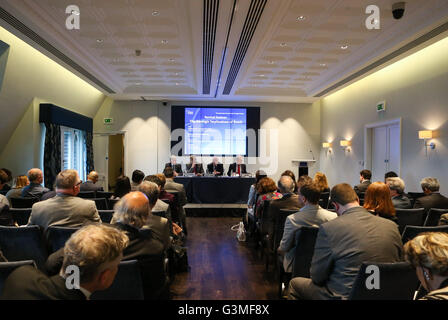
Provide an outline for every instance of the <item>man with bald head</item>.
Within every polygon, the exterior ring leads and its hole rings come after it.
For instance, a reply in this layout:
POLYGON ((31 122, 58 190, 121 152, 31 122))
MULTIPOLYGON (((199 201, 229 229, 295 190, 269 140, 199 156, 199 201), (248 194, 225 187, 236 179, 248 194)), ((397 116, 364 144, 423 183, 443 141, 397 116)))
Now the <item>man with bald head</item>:
POLYGON ((21 196, 23 197, 32 198, 36 198, 40 200, 43 195, 44 194, 50 191, 49 189, 42 186, 43 180, 43 175, 42 171, 38 168, 34 168, 29 170, 27 175, 30 182, 31 183, 27 186, 23 188, 21 196))
POLYGON ((85 182, 81 184, 80 189, 81 192, 90 191, 103 191, 103 187, 96 185, 97 181, 98 181, 99 177, 98 173, 95 171, 91 171, 88 176, 86 181, 85 182))

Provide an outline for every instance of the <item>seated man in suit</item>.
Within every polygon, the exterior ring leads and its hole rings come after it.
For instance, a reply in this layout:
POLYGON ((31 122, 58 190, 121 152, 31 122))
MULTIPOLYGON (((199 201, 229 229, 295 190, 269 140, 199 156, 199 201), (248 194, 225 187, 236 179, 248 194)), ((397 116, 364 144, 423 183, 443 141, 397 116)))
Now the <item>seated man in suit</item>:
POLYGON ((10 180, 10 178, 8 174, 4 169, 0 169, 0 191, 2 191, 6 192, 10 190, 11 190, 11 185, 10 187, 8 183, 10 180))
POLYGON ((137 191, 139 186, 143 181, 145 177, 145 173, 140 170, 134 170, 131 181, 131 191, 137 191))
POLYGON ((356 185, 354 188, 355 192, 359 195, 360 193, 364 193, 368 190, 367 189, 371 183, 370 179, 371 179, 372 174, 370 170, 365 170, 367 169, 360 171, 360 184, 356 185))
POLYGON ((80 227, 86 224, 93 223, 102 223, 94 201, 80 198, 76 196, 79 192, 81 182, 78 174, 76 170, 64 170, 57 175, 56 180, 56 197, 44 201, 38 202, 33 205, 31 214, 29 220, 28 225, 37 225, 41 227, 45 230, 50 226, 73 227, 80 227))
POLYGON ((22 189, 22 193, 21 196, 24 197, 28 197, 41 199, 42 195, 50 190, 46 188, 41 185, 43 182, 43 174, 41 170, 37 168, 34 168, 29 170, 27 175, 30 182, 30 184, 22 189))
POLYGON ((389 186, 391 197, 392 202, 395 208, 402 209, 411 209, 412 206, 409 198, 405 196, 404 191, 405 187, 405 183, 404 182, 401 178, 397 177, 388 177, 390 178, 386 178, 386 184, 389 186))
POLYGON ((425 208, 428 212, 430 208, 444 209, 448 209, 448 198, 444 196, 439 193, 440 184, 437 178, 427 177, 421 180, 421 188, 426 195, 415 200, 414 208, 425 208))
POLYGON ((304 204, 304 207, 300 209, 297 213, 292 214, 287 217, 285 223, 283 236, 278 249, 279 254, 283 255, 283 265, 285 272, 291 273, 294 260, 295 248, 295 232, 303 226, 319 226, 324 223, 332 220, 338 217, 336 213, 325 210, 318 205, 321 193, 319 187, 313 183, 309 183, 300 187, 299 194, 300 202, 304 204))
POLYGON ((236 159, 236 162, 230 165, 228 171, 227 175, 230 176, 234 175, 232 174, 237 174, 240 176, 247 173, 246 169, 246 165, 243 162, 243 158, 240 154, 236 159))
POLYGON ((373 215, 359 205, 359 198, 350 185, 344 183, 334 186, 331 192, 331 200, 339 217, 320 225, 310 271, 311 279, 298 277, 291 280, 289 288, 289 299, 312 300, 347 299, 362 263, 367 262, 390 263, 402 261, 402 249, 403 245, 396 224, 390 220, 373 215))
POLYGON ((1 299, 7 300, 89 300, 92 293, 109 288, 115 278, 119 264, 123 256, 123 249, 128 245, 129 239, 124 233, 112 227, 104 225, 90 225, 84 227, 73 234, 66 243, 62 251, 63 264, 59 274, 49 277, 32 266, 22 266, 13 271, 6 281, 1 299), (69 265, 79 267, 79 288, 68 289, 67 284, 75 285, 69 277, 74 274, 72 270, 68 270, 69 265))
POLYGON ((183 184, 174 182, 173 178, 174 178, 173 168, 165 168, 163 174, 165 175, 166 179, 165 188, 168 192, 173 191, 177 192, 178 194, 180 220, 183 228, 186 234, 186 215, 184 207, 187 203, 187 199, 185 189, 183 184))
POLYGON ((159 189, 159 199, 157 199, 157 201, 155 205, 152 209, 152 211, 164 212, 165 213, 165 217, 170 218, 171 218, 171 209, 169 204, 164 202, 160 198, 160 192, 162 188, 162 184, 161 180, 156 176, 158 175, 151 175, 146 177, 145 177, 144 181, 152 182, 158 185, 159 189))
POLYGON ((212 174, 216 176, 222 176, 224 172, 223 164, 221 163, 219 163, 219 161, 218 157, 213 157, 213 159, 212 163, 208 164, 207 167, 207 173, 212 174))
POLYGON ((202 163, 196 163, 196 157, 192 155, 190 157, 190 163, 186 164, 186 168, 188 173, 193 173, 197 176, 203 175, 204 173, 204 171, 202 163))
POLYGON ((103 187, 96 185, 97 182, 99 178, 98 174, 96 171, 92 171, 88 174, 87 179, 88 180, 81 184, 80 189, 80 191, 103 191, 103 187))
POLYGON ((170 158, 170 162, 168 163, 166 163, 165 167, 168 167, 173 169, 175 173, 174 172, 174 176, 182 176, 183 174, 182 170, 182 166, 181 164, 177 164, 177 160, 176 156, 172 155, 170 158))

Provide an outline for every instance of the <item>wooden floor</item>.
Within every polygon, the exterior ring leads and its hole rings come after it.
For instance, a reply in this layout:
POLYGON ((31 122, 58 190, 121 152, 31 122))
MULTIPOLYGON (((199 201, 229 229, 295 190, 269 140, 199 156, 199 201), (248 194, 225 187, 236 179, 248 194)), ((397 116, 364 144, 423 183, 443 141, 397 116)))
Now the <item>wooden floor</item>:
POLYGON ((173 299, 199 300, 218 300, 222 299, 255 300, 276 299, 276 288, 271 267, 270 273, 266 274, 264 265, 254 249, 248 243, 238 242, 236 238, 236 232, 229 230, 233 225, 238 224, 241 218, 230 218, 226 217, 210 218, 189 217, 187 222, 188 228, 188 238, 187 243, 189 264, 192 269, 188 272, 177 274, 171 286, 171 290, 173 294, 173 299))

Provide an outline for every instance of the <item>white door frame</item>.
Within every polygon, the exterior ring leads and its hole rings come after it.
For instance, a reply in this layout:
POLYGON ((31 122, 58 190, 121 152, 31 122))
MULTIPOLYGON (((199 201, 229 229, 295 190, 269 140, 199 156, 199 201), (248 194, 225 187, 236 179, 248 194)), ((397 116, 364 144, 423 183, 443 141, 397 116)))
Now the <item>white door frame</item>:
MULTIPOLYGON (((124 137, 123 142, 124 164, 123 169, 123 174, 126 174, 126 169, 128 161, 126 149, 127 147, 128 138, 127 131, 109 131, 107 132, 95 132, 94 131, 93 136, 105 136, 110 137, 108 136, 123 134, 124 137)), ((107 171, 105 174, 105 182, 106 186, 105 186, 108 190, 108 173, 107 171)), ((108 172, 108 158, 107 160, 107 170, 108 172)))
POLYGON ((374 123, 366 124, 364 128, 364 169, 372 170, 372 138, 374 129, 380 127, 394 125, 399 125, 400 131, 400 149, 399 170, 398 175, 401 176, 401 168, 402 146, 402 117, 393 119, 374 123))

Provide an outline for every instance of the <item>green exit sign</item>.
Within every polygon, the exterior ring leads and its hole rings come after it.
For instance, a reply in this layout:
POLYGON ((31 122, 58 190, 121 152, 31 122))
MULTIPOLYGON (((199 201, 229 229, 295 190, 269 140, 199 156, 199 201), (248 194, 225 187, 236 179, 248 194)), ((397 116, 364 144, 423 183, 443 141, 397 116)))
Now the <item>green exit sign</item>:
POLYGON ((377 111, 378 112, 382 112, 386 110, 386 102, 384 101, 380 102, 379 102, 376 107, 377 111))
POLYGON ((109 125, 113 124, 113 118, 104 118, 103 124, 104 123, 105 125, 109 125))

